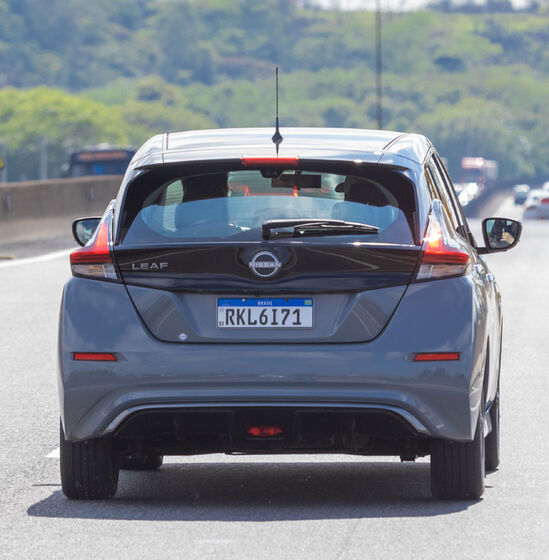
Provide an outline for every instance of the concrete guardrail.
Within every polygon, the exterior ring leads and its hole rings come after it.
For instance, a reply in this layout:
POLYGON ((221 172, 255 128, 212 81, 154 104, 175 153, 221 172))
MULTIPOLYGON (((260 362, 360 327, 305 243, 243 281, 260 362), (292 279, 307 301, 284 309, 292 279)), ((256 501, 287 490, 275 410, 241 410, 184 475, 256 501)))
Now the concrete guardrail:
POLYGON ((4 244, 50 238, 63 235, 70 235, 72 220, 84 216, 101 215, 111 199, 115 198, 123 177, 118 176, 100 176, 8 183, 0 184, 0 246, 4 244))

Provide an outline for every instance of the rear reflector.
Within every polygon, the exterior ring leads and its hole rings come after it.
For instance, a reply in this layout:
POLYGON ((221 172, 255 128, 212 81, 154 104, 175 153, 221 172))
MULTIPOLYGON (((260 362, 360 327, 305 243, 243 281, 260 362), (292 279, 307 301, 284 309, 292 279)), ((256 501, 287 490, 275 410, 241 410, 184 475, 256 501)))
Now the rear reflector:
POLYGON ((296 167, 299 162, 299 157, 274 157, 256 156, 244 157, 244 155, 241 159, 242 165, 245 167, 268 167, 275 166, 296 167))
POLYGON ((418 362, 445 361, 456 361, 460 359, 460 354, 456 352, 444 352, 440 353, 420 353, 416 354, 413 361, 418 362))
POLYGON ((252 426, 247 430, 247 434, 251 436, 258 437, 274 437, 283 434, 283 429, 277 426, 252 426))
POLYGON ((74 251, 70 255, 71 269, 74 275, 102 279, 117 280, 118 278, 113 262, 110 250, 110 231, 111 218, 103 218, 91 243, 74 251))
POLYGON ((73 359, 77 361, 108 361, 113 362, 118 360, 115 355, 111 353, 92 353, 75 352, 73 355, 73 359))

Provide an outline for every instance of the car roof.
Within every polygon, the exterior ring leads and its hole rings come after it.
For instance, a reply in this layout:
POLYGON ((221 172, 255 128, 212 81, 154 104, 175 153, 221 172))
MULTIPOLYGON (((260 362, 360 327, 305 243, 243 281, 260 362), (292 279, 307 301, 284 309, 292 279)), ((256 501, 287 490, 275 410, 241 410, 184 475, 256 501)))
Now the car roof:
MULTIPOLYGON (((284 139, 280 145, 279 156, 297 156, 304 159, 317 159, 357 161, 372 163, 398 163, 394 160, 402 158, 417 164, 423 163, 432 145, 423 135, 377 130, 334 128, 283 128, 280 131, 284 139)), ((272 139, 274 128, 244 128, 205 130, 165 133, 153 137, 140 148, 132 160, 132 168, 139 168, 200 161, 238 159, 244 156, 276 156, 276 149, 272 139)))

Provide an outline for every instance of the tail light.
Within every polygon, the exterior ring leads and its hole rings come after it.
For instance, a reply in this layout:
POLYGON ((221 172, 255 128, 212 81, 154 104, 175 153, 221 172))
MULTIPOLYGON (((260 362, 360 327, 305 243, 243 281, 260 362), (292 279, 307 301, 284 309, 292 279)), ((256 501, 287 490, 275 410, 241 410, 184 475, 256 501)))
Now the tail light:
POLYGON ((433 208, 429 219, 429 223, 423 245, 420 265, 415 280, 437 279, 464 275, 470 269, 470 256, 467 251, 450 232, 441 202, 436 199, 433 204, 433 208))
POLYGON ((549 204, 549 198, 542 198, 540 202, 542 203, 540 204, 549 204))
POLYGON ((70 254, 70 260, 72 273, 76 276, 107 280, 119 280, 113 260, 111 249, 111 237, 112 213, 109 211, 103 218, 98 227, 94 236, 86 246, 77 249, 70 254))

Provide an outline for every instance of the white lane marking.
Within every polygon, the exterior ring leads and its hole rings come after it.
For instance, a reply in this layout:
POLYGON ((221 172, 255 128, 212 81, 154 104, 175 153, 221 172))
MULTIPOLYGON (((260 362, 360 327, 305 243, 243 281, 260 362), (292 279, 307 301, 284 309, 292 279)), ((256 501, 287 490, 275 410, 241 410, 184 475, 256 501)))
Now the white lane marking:
POLYGON ((515 215, 520 212, 515 206, 513 198, 509 197, 502 201, 502 202, 497 208, 493 216, 500 217, 508 217, 511 215, 515 215))
POLYGON ((46 458, 60 459, 60 448, 58 447, 46 455, 46 458))
POLYGON ((54 260, 59 258, 66 257, 72 252, 72 249, 66 249, 62 250, 35 257, 24 258, 20 259, 16 259, 5 262, 0 262, 0 268, 4 268, 21 266, 31 264, 54 260))

